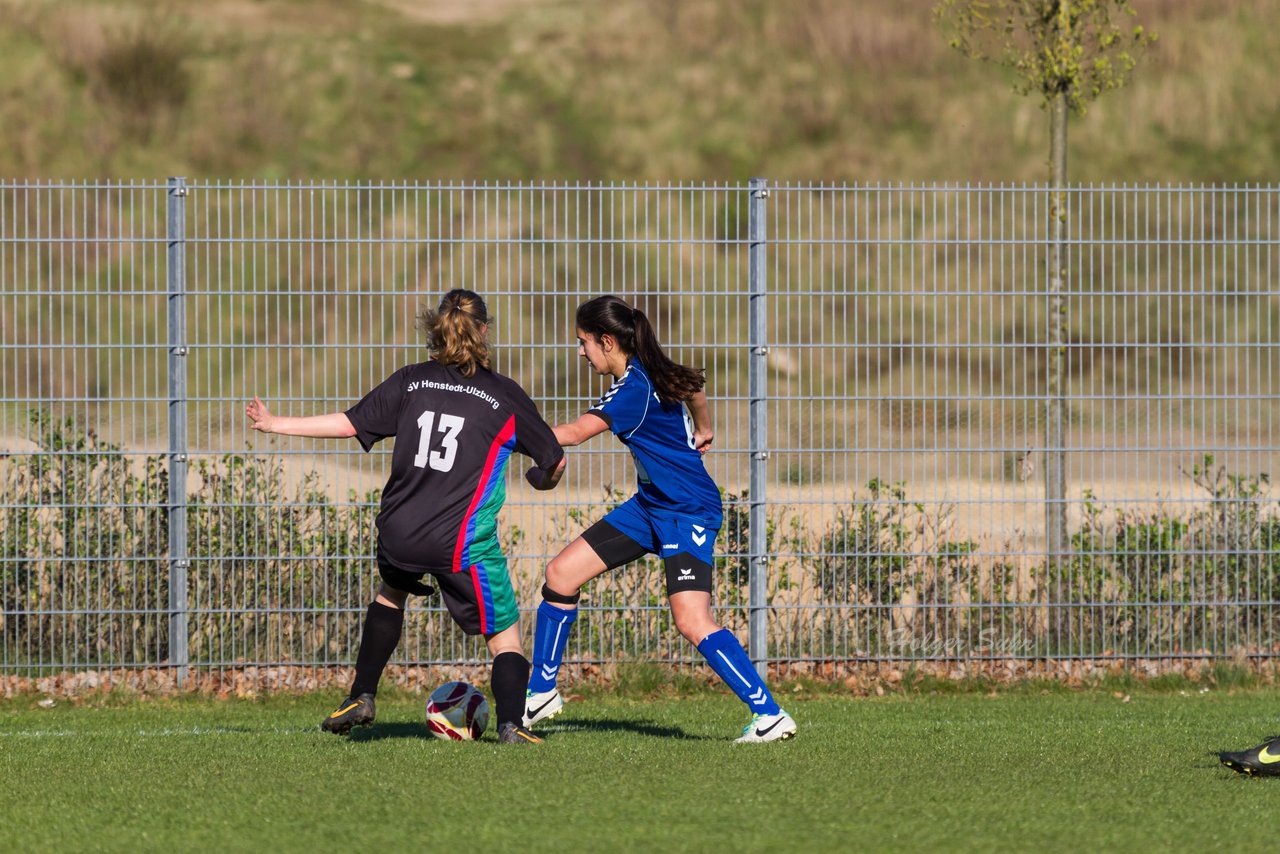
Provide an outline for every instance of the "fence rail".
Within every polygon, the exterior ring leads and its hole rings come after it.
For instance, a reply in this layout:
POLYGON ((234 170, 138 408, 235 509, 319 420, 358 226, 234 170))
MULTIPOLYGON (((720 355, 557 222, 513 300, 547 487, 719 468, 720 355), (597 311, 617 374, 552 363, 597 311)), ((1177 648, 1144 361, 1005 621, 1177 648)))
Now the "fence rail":
MULTIPOLYGON (((425 358, 411 322, 418 309, 455 285, 481 291, 495 315, 496 367, 525 386, 551 421, 577 416, 602 390, 576 357, 572 314, 579 301, 607 291, 637 302, 655 322, 674 359, 707 368, 718 442, 707 464, 725 493, 726 523, 718 538, 718 616, 744 638, 757 665, 798 661, 1272 657, 1280 647, 1280 518, 1269 480, 1278 463, 1280 187, 1076 186, 1067 190, 1066 333, 1060 347, 1050 338, 1048 188, 1034 185, 576 184, 206 182, 173 179, 140 183, 0 182, 0 673, 24 675, 118 667, 210 671, 264 663, 323 667, 351 663, 361 613, 374 587, 372 520, 390 449, 364 454, 341 443, 250 434, 241 403, 256 393, 286 416, 344 409, 400 365, 425 358), (1045 530, 1050 506, 1066 507, 1066 542, 1051 548, 1045 530), (1051 453, 1066 467, 1062 494, 1047 493, 1043 474, 1051 453), (1061 448, 1045 427, 1054 400, 1065 414, 1061 448)), ((544 561, 629 490, 634 476, 624 450, 602 439, 570 453, 571 471, 559 491, 540 495, 511 477, 501 531, 523 606, 533 607, 544 561)), ((572 662, 698 658, 669 623, 657 564, 643 560, 592 584, 567 657, 572 662)), ((484 649, 458 634, 438 605, 411 610, 401 662, 477 663, 484 649)))

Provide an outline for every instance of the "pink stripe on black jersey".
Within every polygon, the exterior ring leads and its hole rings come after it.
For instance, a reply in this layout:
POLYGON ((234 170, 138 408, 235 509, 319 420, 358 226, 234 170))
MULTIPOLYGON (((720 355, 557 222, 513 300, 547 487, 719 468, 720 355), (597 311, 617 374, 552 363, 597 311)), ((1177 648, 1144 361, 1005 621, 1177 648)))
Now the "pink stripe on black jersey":
POLYGON ((452 571, 458 572, 470 570, 470 547, 474 539, 478 510, 484 509, 486 503, 502 479, 507 459, 515 446, 515 418, 511 415, 492 442, 474 494, 459 528, 452 564, 452 571))

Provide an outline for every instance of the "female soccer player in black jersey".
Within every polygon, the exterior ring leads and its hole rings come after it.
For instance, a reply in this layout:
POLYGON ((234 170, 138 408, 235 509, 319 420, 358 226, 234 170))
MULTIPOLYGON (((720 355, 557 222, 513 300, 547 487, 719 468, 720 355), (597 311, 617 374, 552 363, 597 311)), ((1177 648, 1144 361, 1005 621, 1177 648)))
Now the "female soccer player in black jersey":
POLYGON ((487 339, 490 319, 483 298, 471 291, 457 288, 446 295, 436 310, 422 313, 417 324, 426 334, 432 359, 400 368, 347 411, 308 417, 275 417, 256 396, 245 410, 253 429, 263 432, 320 438, 356 438, 366 451, 383 438, 396 437, 389 474, 377 519, 377 558, 382 584, 366 615, 353 683, 347 699, 321 723, 325 731, 341 734, 374 721, 377 683, 401 636, 406 598, 435 592, 423 579, 438 588, 453 619, 468 634, 483 634, 493 658, 492 683, 500 741, 531 744, 540 740, 521 725, 530 666, 521 649, 516 600, 496 532, 496 516, 505 499, 505 468, 513 450, 534 460, 530 478, 541 490, 555 487, 564 469, 564 451, 526 393, 513 380, 491 371, 487 339))

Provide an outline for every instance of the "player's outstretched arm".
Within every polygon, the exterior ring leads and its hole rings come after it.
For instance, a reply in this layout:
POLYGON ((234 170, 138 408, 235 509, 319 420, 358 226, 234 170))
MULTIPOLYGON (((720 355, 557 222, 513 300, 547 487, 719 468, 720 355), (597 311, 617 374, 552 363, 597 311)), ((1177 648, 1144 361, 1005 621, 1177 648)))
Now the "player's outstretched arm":
POLYGON ((339 412, 316 416, 302 417, 283 417, 273 415, 265 404, 256 395, 246 407, 246 415, 249 419, 251 428, 260 432, 316 438, 349 438, 356 435, 356 429, 344 412, 339 412))
POLYGON ((554 426, 553 428, 556 438, 562 447, 575 446, 607 430, 609 425, 600 417, 591 413, 585 413, 573 422, 554 426))
POLYGON ((693 420, 695 447, 699 452, 705 454, 712 444, 714 437, 708 403, 705 391, 699 390, 687 402, 688 409, 693 420))

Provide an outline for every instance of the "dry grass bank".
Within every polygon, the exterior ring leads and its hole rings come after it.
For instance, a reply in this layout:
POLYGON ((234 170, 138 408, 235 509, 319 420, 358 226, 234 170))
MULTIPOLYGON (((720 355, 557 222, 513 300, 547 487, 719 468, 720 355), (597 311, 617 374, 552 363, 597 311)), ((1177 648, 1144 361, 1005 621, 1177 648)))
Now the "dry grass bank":
MULTIPOLYGON (((1034 180, 1045 176, 1045 117, 1034 100, 1015 96, 1002 69, 971 62, 948 50, 930 15, 932 0, 875 0, 854 4, 824 0, 787 2, 526 0, 483 3, 374 1, 313 3, 173 0, 158 12, 137 0, 88 5, 65 0, 5 1, 0 22, 0 174, 29 177, 161 175, 683 179, 740 179, 749 175, 846 180, 1034 180)), ((1205 0, 1138 0, 1140 20, 1160 38, 1125 89, 1102 100, 1072 127, 1071 174, 1087 181, 1271 180, 1277 172, 1276 123, 1278 92, 1269 75, 1278 44, 1276 0, 1222 3, 1205 0)))

